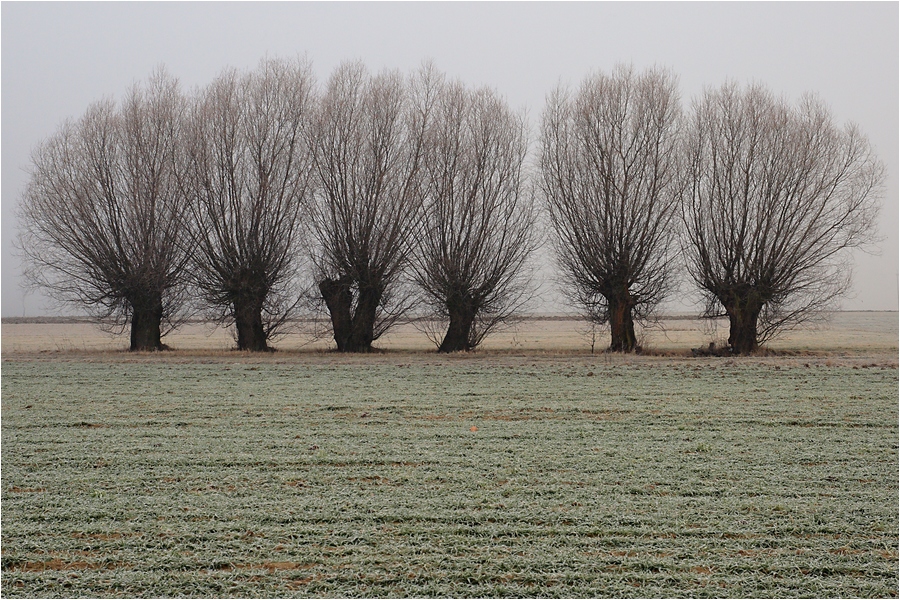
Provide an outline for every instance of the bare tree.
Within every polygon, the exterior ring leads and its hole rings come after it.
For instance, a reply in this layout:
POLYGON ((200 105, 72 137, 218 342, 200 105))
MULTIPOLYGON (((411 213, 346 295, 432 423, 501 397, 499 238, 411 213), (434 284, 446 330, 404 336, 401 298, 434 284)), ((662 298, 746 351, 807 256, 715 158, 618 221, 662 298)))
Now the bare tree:
MULTIPOLYGON (((431 82, 436 91, 436 101, 426 136, 422 216, 417 234, 418 244, 414 260, 414 278, 422 290, 432 317, 448 326, 438 349, 441 353, 474 349, 493 328, 509 319, 527 297, 527 282, 523 267, 535 244, 535 213, 532 194, 527 189, 523 166, 527 150, 526 124, 524 116, 514 114, 502 99, 488 89, 469 91, 459 82, 447 83, 431 82)), ((437 76, 427 68, 423 75, 434 80, 437 76)))
POLYGON ((409 259, 412 228, 419 212, 422 147, 426 116, 421 102, 413 98, 408 81, 397 72, 386 72, 372 77, 361 63, 344 63, 333 73, 320 106, 316 159, 319 187, 313 210, 313 235, 319 243, 314 258, 318 274, 318 286, 330 314, 334 337, 340 352, 365 352, 409 307, 409 296, 403 290, 401 278, 409 259))
POLYGON ((191 242, 193 281, 218 322, 234 325, 238 350, 270 351, 269 343, 299 304, 298 271, 301 265, 302 217, 307 211, 313 162, 311 134, 314 107, 313 78, 307 63, 270 60, 263 62, 256 71, 240 74, 232 69, 222 74, 195 99, 184 151, 182 185, 192 201, 193 223, 191 242))
POLYGON ((657 68, 638 74, 629 67, 619 66, 612 75, 598 74, 587 78, 575 95, 561 89, 550 96, 543 116, 541 167, 543 189, 555 235, 558 265, 571 299, 585 309, 589 320, 611 326, 611 351, 633 351, 637 344, 633 319, 648 319, 670 288, 672 267, 673 218, 677 213, 679 95, 675 76, 657 68))
POLYGON ((706 296, 708 317, 728 316, 730 323, 729 347, 736 354, 749 354, 778 331, 811 317, 829 304, 849 286, 850 266, 846 250, 872 241, 884 169, 865 138, 854 125, 838 128, 826 106, 815 97, 806 96, 795 108, 757 84, 742 91, 734 84, 726 84, 721 89, 707 91, 694 105, 692 124, 686 137, 689 186, 685 188, 683 215, 686 228, 685 252, 689 273, 706 296))
POLYGON ((119 107, 110 100, 95 103, 79 121, 69 121, 33 152, 31 176, 19 209, 20 229, 18 244, 26 264, 25 278, 33 284, 45 288, 56 300, 83 305, 102 321, 111 318, 119 328, 131 324, 130 350, 162 350, 163 326, 176 324, 184 306, 185 245, 182 239, 185 231, 186 205, 173 176, 174 156, 184 104, 177 81, 161 70, 153 75, 145 88, 135 84, 119 107))

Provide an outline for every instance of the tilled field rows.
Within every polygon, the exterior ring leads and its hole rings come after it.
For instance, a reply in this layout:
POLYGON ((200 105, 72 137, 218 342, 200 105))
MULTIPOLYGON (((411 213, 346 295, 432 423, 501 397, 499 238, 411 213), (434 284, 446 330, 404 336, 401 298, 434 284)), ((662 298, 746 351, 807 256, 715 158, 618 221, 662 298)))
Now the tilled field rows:
POLYGON ((896 368, 774 367, 751 362, 700 366, 659 360, 636 365, 533 363, 526 359, 404 365, 401 357, 373 364, 333 364, 113 362, 4 362, 2 384, 2 563, 4 596, 310 596, 897 596, 898 494, 897 372, 896 368))

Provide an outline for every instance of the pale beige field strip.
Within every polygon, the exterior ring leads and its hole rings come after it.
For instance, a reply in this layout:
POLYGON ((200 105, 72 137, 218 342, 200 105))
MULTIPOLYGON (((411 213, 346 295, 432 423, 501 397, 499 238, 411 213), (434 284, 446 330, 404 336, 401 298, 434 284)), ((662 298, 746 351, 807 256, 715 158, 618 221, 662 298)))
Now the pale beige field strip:
MULTIPOLYGON (((854 355, 896 355, 898 348, 898 312, 844 312, 833 314, 826 322, 787 332, 766 345, 773 350, 804 352, 847 353, 854 355)), ((128 344, 127 333, 118 336, 103 332, 95 325, 88 323, 7 323, 0 330, 2 353, 8 357, 20 353, 124 350, 128 344)), ((591 325, 576 319, 530 318, 489 337, 482 346, 484 351, 511 352, 590 353, 592 336, 591 325)), ((639 337, 644 347, 656 352, 690 353, 690 348, 705 347, 711 342, 723 343, 727 336, 727 322, 712 323, 690 318, 663 319, 658 326, 640 330, 639 337)), ((235 347, 231 330, 200 323, 189 323, 164 338, 164 342, 178 351, 224 351, 235 347)), ((407 323, 397 327, 375 344, 379 349, 418 352, 433 350, 435 346, 415 324, 407 323)), ((295 333, 280 338, 273 346, 281 350, 325 350, 334 345, 327 339, 314 340, 309 334, 295 333)), ((600 351, 609 343, 608 332, 597 328, 594 339, 595 350, 600 351)))

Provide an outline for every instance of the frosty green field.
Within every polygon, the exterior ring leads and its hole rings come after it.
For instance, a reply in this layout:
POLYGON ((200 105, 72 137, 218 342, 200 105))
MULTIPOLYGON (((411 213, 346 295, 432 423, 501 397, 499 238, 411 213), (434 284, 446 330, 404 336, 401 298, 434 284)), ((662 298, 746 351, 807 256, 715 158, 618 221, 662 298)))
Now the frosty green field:
POLYGON ((896 364, 838 363, 823 359, 764 360, 509 356, 438 357, 427 354, 390 354, 373 357, 227 355, 180 360, 161 355, 117 355, 3 361, 2 387, 2 585, 4 596, 523 596, 896 597, 898 593, 898 381, 896 364))

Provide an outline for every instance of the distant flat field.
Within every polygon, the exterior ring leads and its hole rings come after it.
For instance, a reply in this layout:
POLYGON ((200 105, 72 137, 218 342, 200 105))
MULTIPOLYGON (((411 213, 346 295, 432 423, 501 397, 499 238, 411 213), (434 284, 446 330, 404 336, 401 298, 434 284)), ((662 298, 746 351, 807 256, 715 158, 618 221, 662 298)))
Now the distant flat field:
MULTIPOLYGON (((859 356, 876 355, 881 356, 896 355, 898 350, 898 312, 839 312, 831 314, 824 322, 788 331, 766 345, 773 350, 786 352, 859 356)), ((594 330, 584 321, 570 317, 527 318, 487 338, 482 350, 503 353, 590 353, 592 342, 596 352, 602 351, 609 343, 608 331, 600 328, 594 330)), ((115 335, 104 332, 94 324, 83 322, 24 323, 5 319, 2 325, 2 353, 6 356, 34 353, 69 353, 81 351, 102 352, 124 350, 128 344, 128 333, 115 335)), ((728 336, 727 321, 711 321, 685 317, 663 318, 656 326, 638 330, 642 346, 651 352, 689 355, 691 348, 706 347, 711 341, 722 345, 728 336)), ((208 351, 217 352, 232 349, 235 345, 232 330, 195 322, 186 324, 163 339, 173 349, 192 353, 208 351)), ((436 347, 416 324, 406 323, 398 326, 374 345, 388 351, 428 352, 436 347)), ((274 346, 283 351, 322 351, 333 347, 333 341, 324 336, 317 339, 308 333, 311 325, 301 323, 290 333, 275 341, 274 346)))

